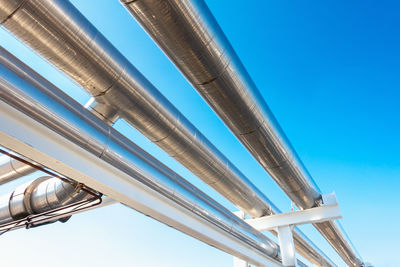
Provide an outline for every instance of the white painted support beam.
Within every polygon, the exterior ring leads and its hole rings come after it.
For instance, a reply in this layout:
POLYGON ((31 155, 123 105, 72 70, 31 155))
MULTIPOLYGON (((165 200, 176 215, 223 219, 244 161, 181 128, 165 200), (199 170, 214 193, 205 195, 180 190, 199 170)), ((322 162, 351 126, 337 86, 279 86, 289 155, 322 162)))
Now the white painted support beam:
MULTIPOLYGON (((309 209, 261 217, 254 219, 245 219, 244 213, 241 211, 234 212, 234 214, 247 222, 251 226, 260 231, 273 230, 277 232, 278 236, 283 266, 297 267, 296 253, 294 243, 292 230, 294 226, 304 224, 314 223, 343 218, 342 216, 334 193, 322 196, 323 206, 313 208, 309 209)), ((234 259, 234 267, 238 267, 247 266, 245 262, 241 262, 234 259)))
POLYGON ((333 220, 342 218, 340 210, 338 204, 329 205, 291 212, 262 217, 254 219, 249 219, 245 221, 256 229, 260 231, 271 230, 275 229, 281 226, 296 225, 316 223, 325 221, 329 220, 333 220))

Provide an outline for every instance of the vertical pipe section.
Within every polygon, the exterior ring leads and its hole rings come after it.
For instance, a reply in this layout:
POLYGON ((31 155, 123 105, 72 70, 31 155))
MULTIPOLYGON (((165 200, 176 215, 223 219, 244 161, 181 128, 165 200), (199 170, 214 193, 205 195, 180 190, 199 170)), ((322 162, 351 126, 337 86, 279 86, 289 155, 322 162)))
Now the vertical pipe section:
MULTIPOLYGON (((266 103, 218 24, 203 0, 139 0, 135 1, 123 0, 125 6, 163 50, 242 143, 290 198, 301 208, 310 208, 319 204, 321 200, 320 191, 283 132, 266 103)), ((348 264, 356 266, 362 263, 360 257, 333 221, 314 225, 348 264)))
MULTIPOLYGON (((271 214, 273 210, 271 201, 263 194, 208 140, 131 64, 108 41, 68 0, 39 0, 35 1, 13 0, 0 0, 0 24, 65 73, 93 95, 98 103, 102 103, 114 110, 123 118, 179 162, 250 216, 255 217, 271 214)), ((299 232, 296 241, 300 250, 310 261, 330 266, 332 262, 312 244, 305 240, 299 232)), ((95 113, 99 111, 96 107, 95 113)))

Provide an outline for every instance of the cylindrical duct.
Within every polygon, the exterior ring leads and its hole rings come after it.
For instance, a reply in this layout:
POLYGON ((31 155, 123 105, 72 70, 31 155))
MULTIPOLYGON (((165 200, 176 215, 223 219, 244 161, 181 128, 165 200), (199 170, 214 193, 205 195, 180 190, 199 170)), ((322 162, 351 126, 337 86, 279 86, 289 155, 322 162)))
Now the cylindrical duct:
MULTIPOLYGON (((6 0, 0 0, 0 24, 23 41, 92 94, 98 103, 103 103, 118 111, 119 115, 196 175, 207 183, 252 217, 258 217, 271 214, 270 201, 191 123, 85 18, 68 0, 45 0, 33 1, 13 0, 20 3, 10 8, 10 2, 6 0)), ((98 109, 91 108, 96 113, 98 109)))
MULTIPOLYGON (((263 98, 207 6, 203 0, 139 0, 135 1, 123 0, 124 5, 181 71, 199 93, 208 103, 236 136, 290 198, 301 208, 310 208, 319 204, 321 200, 320 191, 288 140, 263 98)), ((357 266, 362 264, 362 259, 333 221, 314 225, 339 254, 347 264, 357 266)))
POLYGON ((52 210, 82 200, 86 197, 88 197, 88 193, 80 190, 69 183, 65 182, 58 178, 50 177, 41 177, 19 186, 12 192, 4 196, 0 197, 0 225, 24 218, 30 215, 37 214, 52 210))
MULTIPOLYGON (((252 248, 255 252, 266 257, 279 259, 279 250, 275 243, 237 217, 228 210, 205 194, 122 135, 106 123, 101 120, 24 64, 3 49, 0 49, 0 100, 4 102, 40 123, 79 147, 100 158, 105 162, 125 173, 164 197, 170 200, 189 212, 194 220, 212 225, 229 235, 244 246, 252 248)), ((199 233, 192 232, 182 224, 176 228, 207 243, 217 244, 199 233)), ((227 246, 220 245, 220 249, 243 256, 236 250, 228 250, 227 246)))
MULTIPOLYGON (((78 83, 93 95, 99 103, 103 103, 118 111, 119 115, 163 149, 192 172, 241 209, 251 216, 256 217, 271 214, 274 208, 270 200, 261 192, 208 140, 140 73, 104 37, 69 1, 64 0, 12 1, 0 0, 0 21, 3 26, 27 44, 78 83)), ((313 244, 303 239, 303 234, 296 229, 295 238, 298 251, 313 263, 331 266, 331 261, 313 244)))

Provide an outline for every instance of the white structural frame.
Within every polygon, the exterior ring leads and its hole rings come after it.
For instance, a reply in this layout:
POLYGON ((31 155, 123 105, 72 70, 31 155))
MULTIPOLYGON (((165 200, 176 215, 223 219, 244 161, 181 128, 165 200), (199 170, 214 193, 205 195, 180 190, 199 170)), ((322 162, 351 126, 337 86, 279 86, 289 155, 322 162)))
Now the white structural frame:
MULTIPOLYGON (((245 220, 251 226, 260 231, 273 230, 278 233, 278 236, 283 266, 297 266, 297 259, 296 259, 294 242, 292 233, 293 227, 298 225, 315 223, 343 218, 342 217, 336 198, 335 193, 330 194, 322 195, 322 205, 314 208, 273 215, 252 219, 245 219, 245 215, 242 211, 234 212, 237 216, 245 220)), ((247 267, 250 264, 240 259, 234 258, 234 267, 247 267)))
POLYGON ((67 177, 72 177, 76 180, 104 194, 112 199, 136 210, 185 233, 197 239, 224 250, 230 254, 238 257, 258 266, 270 266, 275 267, 282 266, 281 263, 245 245, 226 232, 199 217, 195 217, 190 212, 171 200, 163 196, 116 168, 62 137, 33 119, 0 100, 0 145, 27 157, 67 177))
POLYGON ((314 223, 341 218, 341 214, 334 194, 323 195, 323 205, 319 207, 263 217, 254 219, 246 219, 243 212, 234 213, 259 231, 274 230, 278 233, 278 237, 281 250, 282 264, 276 261, 242 245, 215 227, 204 221, 195 220, 181 207, 131 178, 126 174, 65 139, 19 111, 0 101, 0 145, 23 155, 61 174, 75 179, 98 191, 102 192, 109 197, 105 205, 120 202, 136 210, 178 229, 183 225, 191 229, 193 238, 206 239, 212 244, 219 245, 224 244, 226 250, 234 256, 234 267, 246 267, 252 264, 259 266, 296 266, 297 262, 295 255, 295 250, 293 241, 292 230, 295 225, 314 223))
POLYGON ((342 218, 340 210, 334 193, 322 196, 323 205, 315 208, 274 215, 253 219, 246 219, 243 212, 234 213, 259 231, 274 230, 278 233, 278 237, 281 250, 282 264, 276 261, 240 244, 228 235, 204 221, 194 219, 181 207, 138 182, 119 170, 65 139, 19 111, 0 101, 0 145, 23 155, 61 174, 75 179, 98 191, 102 192, 110 198, 104 205, 120 202, 132 208, 167 224, 177 229, 184 227, 190 228, 192 236, 200 240, 205 239, 210 243, 216 246, 224 245, 226 251, 234 255, 234 267, 247 267, 250 263, 259 266, 297 266, 292 230, 295 225, 314 223, 342 218))

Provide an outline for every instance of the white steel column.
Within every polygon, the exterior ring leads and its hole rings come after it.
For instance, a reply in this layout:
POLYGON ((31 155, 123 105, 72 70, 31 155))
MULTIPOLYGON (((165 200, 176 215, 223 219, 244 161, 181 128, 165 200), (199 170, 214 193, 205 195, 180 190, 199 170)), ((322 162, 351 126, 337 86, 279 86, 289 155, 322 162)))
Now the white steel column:
POLYGON ((294 243, 292 232, 292 226, 280 226, 282 227, 277 227, 276 230, 278 233, 278 238, 281 250, 282 264, 285 266, 296 266, 296 259, 294 243))
MULTIPOLYGON (((261 217, 259 218, 245 220, 244 213, 240 211, 233 213, 243 219, 251 226, 260 231, 273 230, 277 232, 278 236, 283 266, 297 266, 297 262, 292 230, 295 225, 307 224, 333 220, 342 218, 342 216, 334 193, 322 195, 322 199, 323 205, 321 206, 309 209, 296 211, 261 217)), ((235 267, 239 266, 242 267, 247 265, 234 265, 235 267)))
POLYGON ((249 264, 247 262, 236 257, 233 257, 233 266, 236 267, 249 267, 249 264))

